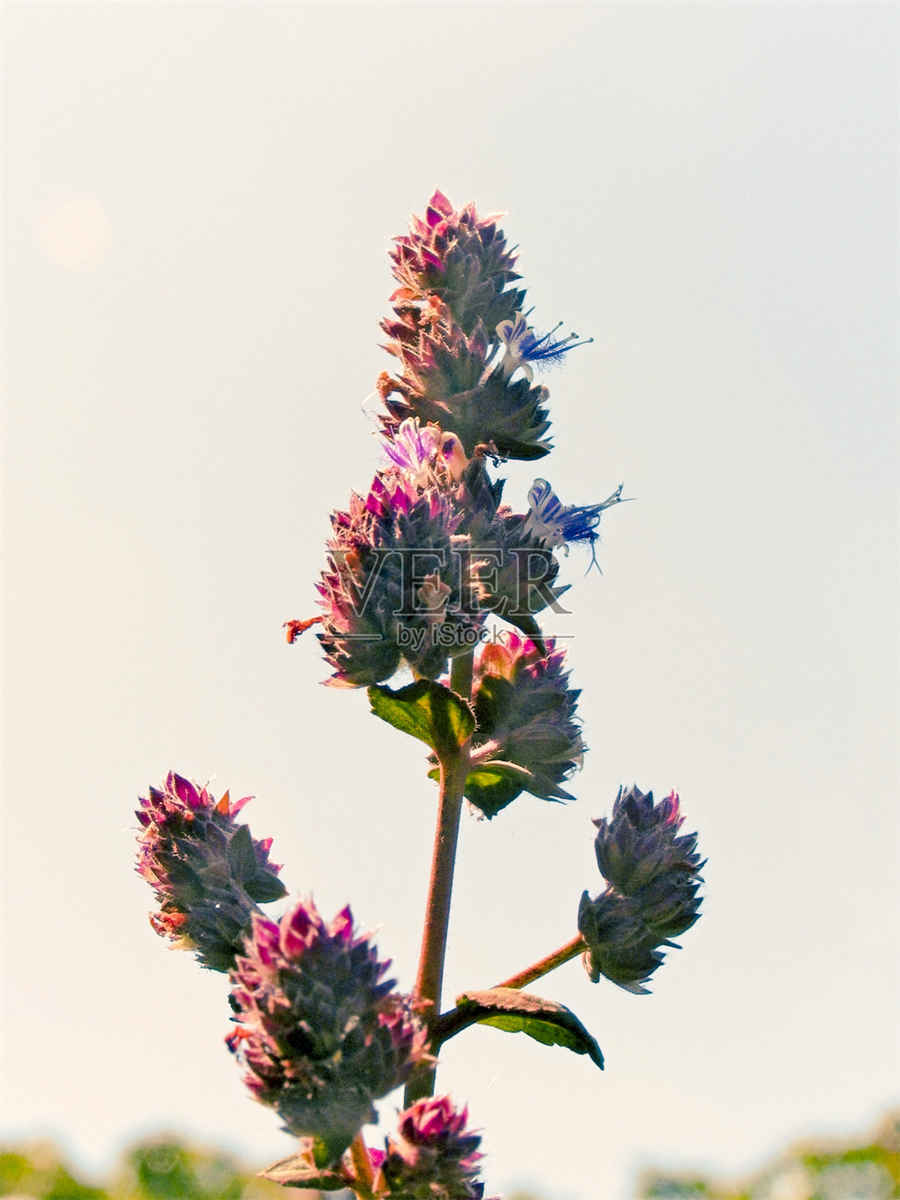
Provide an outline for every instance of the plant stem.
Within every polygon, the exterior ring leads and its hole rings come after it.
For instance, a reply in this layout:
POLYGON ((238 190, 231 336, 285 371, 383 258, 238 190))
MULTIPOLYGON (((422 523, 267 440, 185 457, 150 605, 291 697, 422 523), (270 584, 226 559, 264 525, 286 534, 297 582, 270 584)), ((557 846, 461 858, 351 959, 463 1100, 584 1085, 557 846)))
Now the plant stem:
POLYGON ((373 1200, 374 1173, 362 1132, 360 1131, 356 1136, 350 1146, 350 1154, 354 1169, 355 1181, 353 1188, 360 1200, 373 1200))
MULTIPOLYGON (((469 742, 456 752, 440 759, 439 804, 428 896, 415 992, 415 998, 426 1006, 425 1019, 430 1026, 439 1013, 462 798, 469 767, 469 742)), ((452 659, 451 688, 468 701, 471 694, 474 653, 470 652, 452 659)), ((404 1102, 407 1106, 416 1100, 433 1094, 436 1070, 435 1066, 423 1066, 415 1072, 406 1087, 404 1102)))
POLYGON ((580 933, 555 951, 499 984, 495 987, 521 988, 575 957, 587 948, 584 938, 580 933))

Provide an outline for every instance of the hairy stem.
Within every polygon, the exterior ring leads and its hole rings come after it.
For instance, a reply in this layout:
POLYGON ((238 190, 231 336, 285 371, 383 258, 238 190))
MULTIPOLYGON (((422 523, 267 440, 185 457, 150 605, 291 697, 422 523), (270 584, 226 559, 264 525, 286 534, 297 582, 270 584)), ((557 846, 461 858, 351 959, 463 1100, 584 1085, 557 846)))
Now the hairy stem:
POLYGON ((530 966, 500 983, 495 987, 521 988, 575 957, 587 949, 584 937, 580 933, 555 951, 539 960, 530 966))
POLYGON ((362 1132, 360 1131, 354 1139, 350 1147, 350 1155, 354 1170, 355 1181, 353 1189, 359 1200, 373 1200, 374 1173, 362 1132))
MULTIPOLYGON (((440 761, 439 803, 429 886, 415 995, 425 1006, 425 1019, 431 1025, 439 1014, 458 834, 464 787, 469 768, 469 743, 453 754, 444 756, 440 761)), ((468 701, 471 693, 474 654, 468 653, 453 659, 451 674, 451 688, 468 701)), ((414 1073, 406 1088, 404 1101, 407 1106, 416 1100, 434 1093, 436 1067, 422 1067, 414 1073)))

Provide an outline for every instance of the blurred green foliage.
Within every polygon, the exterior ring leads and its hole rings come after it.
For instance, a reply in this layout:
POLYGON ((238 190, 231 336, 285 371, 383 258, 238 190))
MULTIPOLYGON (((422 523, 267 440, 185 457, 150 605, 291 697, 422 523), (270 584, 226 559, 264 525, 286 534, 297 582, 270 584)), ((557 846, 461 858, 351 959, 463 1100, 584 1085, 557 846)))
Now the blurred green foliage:
MULTIPOLYGON (((106 1183, 99 1185, 86 1184, 74 1176, 53 1146, 45 1143, 0 1149, 0 1196, 10 1200, 249 1200, 271 1200, 293 1194, 255 1176, 225 1152, 194 1147, 173 1136, 148 1139, 127 1149, 106 1183)), ((776 1157, 761 1170, 742 1183, 715 1181, 700 1173, 645 1172, 635 1187, 636 1200, 891 1200, 900 1196, 900 1112, 889 1114, 868 1136, 851 1140, 813 1140, 796 1145, 776 1157)), ((552 1200, 552 1195, 518 1191, 505 1200, 552 1200)), ((330 1193, 327 1200, 351 1200, 350 1192, 330 1193)), ((304 1190, 302 1196, 316 1200, 320 1194, 304 1190)))
MULTIPOLYGON (((43 1143, 21 1148, 0 1150, 0 1197, 51 1200, 272 1200, 286 1195, 281 1187, 257 1178, 226 1153, 190 1147, 176 1137, 169 1136, 145 1140, 126 1150, 110 1179, 101 1186, 89 1186, 77 1180, 62 1162, 54 1146, 43 1143)), ((330 1193, 334 1200, 349 1197, 349 1193, 330 1193)), ((317 1193, 307 1192, 306 1196, 314 1200, 317 1193)))
POLYGON ((77 1181, 60 1162, 53 1151, 44 1147, 36 1147, 19 1151, 7 1150, 0 1153, 0 1196, 9 1197, 17 1196, 40 1197, 50 1200, 105 1200, 108 1194, 104 1189, 87 1186, 77 1181))
POLYGON ((807 1141, 796 1145, 779 1155, 749 1179, 738 1184, 713 1181, 699 1173, 670 1173, 654 1170, 646 1172, 638 1183, 637 1200, 889 1200, 900 1196, 900 1111, 886 1116, 876 1129, 864 1138, 807 1141))

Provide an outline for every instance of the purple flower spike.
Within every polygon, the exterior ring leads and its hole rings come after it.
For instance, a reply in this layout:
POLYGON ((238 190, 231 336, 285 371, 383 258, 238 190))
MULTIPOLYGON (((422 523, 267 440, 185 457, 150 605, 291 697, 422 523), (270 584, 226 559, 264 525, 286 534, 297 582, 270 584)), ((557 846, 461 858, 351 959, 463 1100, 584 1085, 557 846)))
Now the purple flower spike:
POLYGON ((436 191, 430 199, 424 220, 413 216, 408 234, 395 239, 396 247, 391 255, 395 277, 406 292, 421 295, 435 294, 450 308, 455 323, 467 334, 472 332, 479 317, 490 330, 512 316, 521 305, 525 292, 508 289, 507 285, 519 278, 514 269, 516 259, 497 223, 498 214, 480 217, 472 203, 457 211, 442 192, 436 191))
POLYGON ((459 445, 447 447, 448 436, 406 421, 403 440, 391 445, 395 465, 377 473, 366 498, 353 494, 348 510, 333 514, 327 566, 318 588, 324 613, 319 639, 334 673, 329 682, 332 686, 361 687, 390 679, 404 659, 421 677, 436 678, 446 667, 448 656, 474 644, 485 615, 478 610, 476 591, 469 578, 472 567, 468 536, 458 531, 465 513, 456 499, 457 489, 446 455, 459 445))
POLYGON ((703 865, 697 852, 697 833, 677 836, 684 819, 680 813, 679 798, 675 791, 658 803, 654 803, 652 792, 644 794, 636 786, 620 789, 613 807, 612 816, 594 821, 598 831, 595 840, 595 851, 600 872, 623 895, 640 896, 647 888, 666 878, 700 881, 699 872, 703 865))
POLYGON ((683 821, 676 792, 655 804, 652 792, 642 793, 636 786, 619 790, 611 817, 593 821, 597 828, 595 847, 598 865, 609 886, 594 900, 585 891, 579 907, 578 926, 589 948, 584 957, 586 969, 595 983, 601 974, 631 991, 647 991, 642 985, 663 960, 662 947, 678 947, 671 939, 681 935, 699 919, 701 900, 698 895, 704 862, 697 851, 697 834, 677 835, 683 821))
POLYGON ((311 901, 299 903, 276 923, 258 915, 234 968, 231 1001, 238 1027, 227 1039, 231 1049, 239 1053, 247 1070, 245 1082, 256 1099, 275 1108, 289 1133, 321 1139, 333 1160, 340 1156, 363 1124, 376 1120, 373 1102, 405 1081, 416 1064, 426 1058, 426 1033, 406 998, 393 992, 394 981, 384 979, 390 963, 378 961, 377 950, 365 936, 355 936, 350 908, 344 908, 327 926, 311 901))
POLYGON ((161 790, 151 787, 136 814, 140 826, 137 871, 153 887, 161 909, 150 917, 155 932, 196 953, 202 965, 222 972, 230 970, 257 905, 281 898, 287 890, 277 877, 280 867, 269 862, 270 839, 254 840, 247 826, 237 824, 235 818, 250 798, 232 802, 227 792, 217 801, 211 792, 170 771, 161 790))
POLYGON ((492 760, 519 768, 527 774, 509 777, 508 786, 482 790, 474 780, 467 785, 466 796, 490 818, 524 791, 546 800, 563 800, 573 798, 560 785, 581 766, 585 747, 575 713, 579 691, 569 687, 564 652, 549 639, 543 647, 510 631, 502 640, 485 645, 476 661, 473 703, 477 721, 475 740, 475 760, 489 768, 492 760))
POLYGON ((402 285, 391 297, 393 314, 381 323, 389 340, 385 348, 400 361, 397 377, 383 373, 377 384, 387 410, 382 422, 394 436, 403 422, 411 416, 457 436, 468 459, 485 450, 501 457, 530 460, 544 456, 550 450, 546 387, 532 387, 530 361, 551 361, 562 356, 572 341, 551 335, 536 338, 520 314, 525 292, 508 286, 520 277, 513 269, 515 259, 493 217, 480 218, 471 204, 457 212, 441 193, 434 193, 424 219, 414 218, 408 235, 398 238, 392 256, 394 275, 402 285), (503 331, 517 329, 521 321, 522 332, 501 362, 495 362, 503 331), (511 354, 523 369, 514 381, 511 354))
POLYGON ((467 1130, 467 1109, 456 1110, 448 1096, 422 1098, 399 1115, 397 1134, 386 1139, 384 1157, 380 1159, 380 1174, 375 1186, 379 1195, 394 1200, 482 1200, 485 1186, 478 1178, 482 1156, 479 1150, 480 1136, 467 1130))

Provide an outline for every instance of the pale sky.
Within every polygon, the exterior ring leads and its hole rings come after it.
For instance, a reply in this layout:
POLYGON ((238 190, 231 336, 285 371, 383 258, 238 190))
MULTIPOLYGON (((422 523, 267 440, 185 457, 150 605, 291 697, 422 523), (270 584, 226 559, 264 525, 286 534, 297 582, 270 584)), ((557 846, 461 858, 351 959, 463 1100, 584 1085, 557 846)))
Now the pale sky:
MULTIPOLYGON (((533 988, 572 1007, 602 1044, 608 1067, 490 1029, 471 1030, 448 1045, 439 1078, 484 1130, 488 1195, 530 1184, 552 1200, 625 1200, 642 1164, 747 1169, 793 1136, 864 1129, 897 1097, 897 599, 895 382, 896 10, 881 6, 323 7, 128 3, 6 7, 7 322, 5 807, 7 880, 4 1137, 57 1136, 82 1166, 100 1169, 128 1138, 165 1127, 233 1148, 259 1168, 291 1149, 274 1115, 251 1101, 225 1048, 225 982, 157 939, 146 922, 152 895, 133 873, 135 800, 170 768, 257 800, 244 812, 256 837, 272 835, 287 885, 330 915, 348 899, 407 989, 414 977, 436 802, 419 746, 369 717, 364 694, 329 691, 315 638, 286 647, 280 623, 312 614, 330 510, 368 484, 380 454, 361 404, 389 359, 377 346, 392 284, 385 251, 433 189, 504 212, 539 326, 563 320, 596 340, 547 377, 557 450, 537 467, 509 464, 509 497, 520 504, 535 474, 546 476, 568 503, 602 500, 621 479, 637 501, 606 515, 597 575, 577 549, 568 561, 570 660, 590 751, 567 808, 523 797, 490 824, 464 817, 446 980, 447 995, 496 982, 571 937, 581 889, 599 890, 590 820, 607 812, 620 782, 679 793, 708 860, 704 916, 659 972, 649 998, 590 983, 576 961, 533 988)), ((384 1133, 398 1097, 381 1104, 384 1133)))

